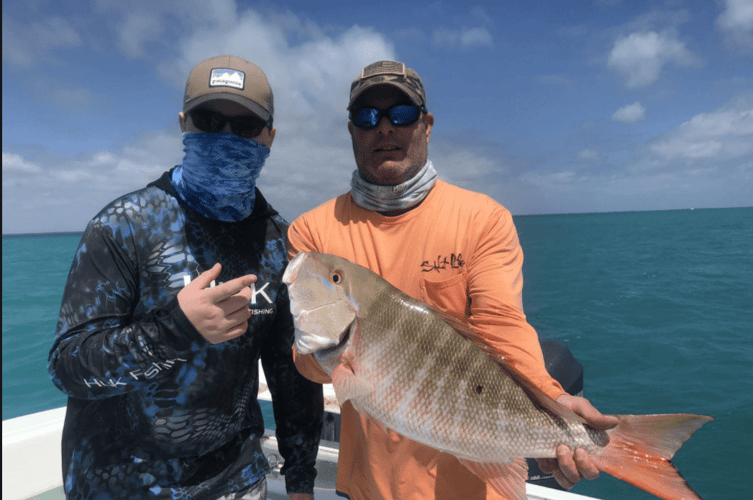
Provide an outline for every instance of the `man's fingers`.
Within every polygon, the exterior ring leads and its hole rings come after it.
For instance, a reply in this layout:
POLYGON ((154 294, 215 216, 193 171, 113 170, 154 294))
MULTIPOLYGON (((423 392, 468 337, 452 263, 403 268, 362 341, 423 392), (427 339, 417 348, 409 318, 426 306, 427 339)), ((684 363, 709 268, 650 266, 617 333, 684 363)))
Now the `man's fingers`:
POLYGON ((231 340, 244 334, 248 328, 248 320, 250 316, 250 311, 244 303, 244 307, 233 312, 225 315, 221 322, 210 332, 202 335, 213 344, 215 344, 231 340))
POLYGON ((257 280, 256 276, 251 274, 239 277, 220 285, 209 288, 212 282, 219 277, 222 267, 220 263, 216 263, 213 267, 202 273, 187 286, 201 290, 206 289, 211 292, 210 297, 212 302, 217 303, 235 295, 246 287, 249 286, 257 280))
MULTIPOLYGON (((253 275, 245 275, 209 289, 209 296, 211 301, 215 303, 221 302, 235 295, 251 285, 258 279, 253 275)), ((247 297, 247 301, 251 299, 251 294, 250 290, 246 293, 247 297)))
POLYGON ((571 449, 565 445, 559 445, 556 450, 556 455, 559 467, 559 471, 563 474, 565 479, 571 483, 571 487, 581 479, 580 474, 575 463, 571 449))
POLYGON ((193 287, 199 289, 205 289, 210 285, 212 281, 216 280, 219 275, 221 271, 221 263, 216 263, 213 267, 207 270, 202 273, 195 279, 191 281, 188 286, 193 287))
POLYGON ((561 487, 567 490, 571 489, 575 484, 571 482, 562 474, 562 472, 558 469, 553 472, 554 479, 559 483, 561 487))
POLYGON ((604 415, 598 410, 587 400, 583 398, 575 398, 575 403, 571 409, 585 419, 590 427, 601 431, 610 429, 617 426, 618 422, 618 418, 613 415, 604 415))
POLYGON ((536 460, 541 471, 548 474, 553 474, 554 471, 558 469, 558 467, 556 459, 548 458, 540 458, 536 460))
POLYGON ((605 431, 615 427, 618 425, 619 421, 618 417, 611 415, 604 415, 599 413, 598 416, 593 417, 588 419, 588 425, 594 429, 600 431, 605 431))
POLYGON ((216 304, 217 307, 221 308, 226 317, 238 311, 248 311, 248 303, 250 300, 251 290, 247 287, 245 287, 236 294, 216 304))
POLYGON ((589 480, 593 480, 599 477, 599 471, 590 458, 590 455, 583 449, 578 448, 575 452, 574 459, 580 475, 589 480))

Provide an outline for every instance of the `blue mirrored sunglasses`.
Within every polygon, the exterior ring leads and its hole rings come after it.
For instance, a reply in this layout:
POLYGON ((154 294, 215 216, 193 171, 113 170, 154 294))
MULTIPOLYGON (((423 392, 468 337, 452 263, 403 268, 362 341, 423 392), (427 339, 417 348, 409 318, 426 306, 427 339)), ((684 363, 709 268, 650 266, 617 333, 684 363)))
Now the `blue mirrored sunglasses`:
POLYGON ((404 126, 409 125, 417 121, 423 108, 413 105, 397 105, 385 111, 374 108, 362 108, 355 110, 350 113, 350 118, 354 125, 360 128, 368 129, 375 128, 379 123, 383 116, 387 116, 392 124, 396 126, 404 126))

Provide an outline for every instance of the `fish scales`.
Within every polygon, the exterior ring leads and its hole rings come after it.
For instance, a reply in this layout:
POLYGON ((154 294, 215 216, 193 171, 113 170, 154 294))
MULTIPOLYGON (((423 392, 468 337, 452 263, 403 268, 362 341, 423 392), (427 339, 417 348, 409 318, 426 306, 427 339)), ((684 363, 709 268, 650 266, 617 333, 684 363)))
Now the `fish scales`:
POLYGON ((381 293, 370 308, 368 317, 360 321, 355 353, 363 377, 371 382, 375 389, 372 393, 354 401, 378 421, 399 433, 419 441, 433 439, 441 450, 463 458, 490 461, 508 461, 520 456, 554 457, 553 439, 558 439, 573 447, 595 448, 593 442, 581 425, 572 426, 565 436, 552 417, 539 411, 515 382, 510 379, 491 358, 426 308, 410 304, 395 294, 381 293), (503 449, 497 446, 501 438, 510 444, 503 449))
POLYGON ((312 354, 322 369, 330 375, 340 404, 350 400, 354 408, 382 426, 425 445, 458 457, 463 465, 483 479, 503 497, 525 500, 526 458, 551 458, 560 443, 589 451, 596 467, 666 500, 700 499, 669 461, 689 437, 713 417, 690 414, 650 415, 617 415, 617 427, 601 433, 583 425, 579 417, 546 396, 527 379, 495 354, 488 354, 468 339, 478 337, 466 324, 435 311, 398 290, 369 270, 331 254, 302 253, 291 261, 282 279, 289 289, 296 330, 295 347, 299 354, 312 354))

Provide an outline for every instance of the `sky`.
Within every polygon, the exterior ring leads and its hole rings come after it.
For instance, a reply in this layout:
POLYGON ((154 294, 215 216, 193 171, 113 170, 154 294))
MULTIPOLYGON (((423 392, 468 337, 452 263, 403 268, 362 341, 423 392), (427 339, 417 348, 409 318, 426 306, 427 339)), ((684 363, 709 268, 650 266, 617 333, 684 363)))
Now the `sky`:
POLYGON ((257 63, 266 73, 274 92, 276 139, 257 186, 273 206, 288 220, 348 190, 355 165, 346 121, 349 84, 368 63, 383 59, 401 60, 421 74, 434 123, 428 155, 443 180, 489 195, 517 215, 753 206, 753 0, 554 0, 450 2, 398 1, 349 2, 198 0, 7 0, 2 3, 2 234, 79 231, 112 199, 145 186, 182 160, 183 149, 178 121, 186 78, 193 65, 213 55, 234 54, 257 63))

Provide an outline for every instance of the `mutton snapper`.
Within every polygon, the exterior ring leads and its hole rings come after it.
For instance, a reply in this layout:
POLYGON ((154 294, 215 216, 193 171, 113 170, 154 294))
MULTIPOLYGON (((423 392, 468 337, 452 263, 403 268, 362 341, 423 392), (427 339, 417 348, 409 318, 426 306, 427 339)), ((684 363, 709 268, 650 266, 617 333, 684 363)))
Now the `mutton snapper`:
POLYGON ((584 424, 581 418, 547 396, 497 354, 470 341, 472 334, 466 324, 406 295, 369 270, 344 259, 329 254, 301 253, 291 261, 282 279, 288 287, 296 329, 295 346, 300 354, 312 354, 331 379, 340 405, 350 400, 355 409, 382 425, 416 441, 453 455, 502 495, 515 500, 525 500, 526 458, 553 458, 559 443, 589 451, 599 469, 667 500, 700 499, 669 461, 682 444, 711 417, 687 414, 661 415, 618 415, 618 427, 607 431, 595 431, 584 424))

